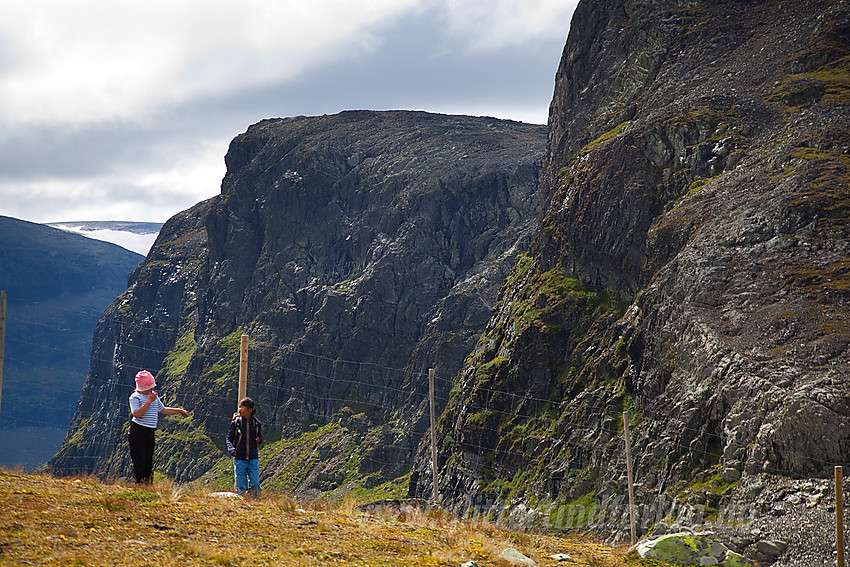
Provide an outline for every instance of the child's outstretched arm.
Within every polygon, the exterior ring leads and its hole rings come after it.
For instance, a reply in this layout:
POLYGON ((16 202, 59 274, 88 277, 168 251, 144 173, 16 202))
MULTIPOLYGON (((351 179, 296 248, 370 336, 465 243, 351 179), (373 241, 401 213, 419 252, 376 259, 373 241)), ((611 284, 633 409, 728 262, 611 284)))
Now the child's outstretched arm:
POLYGON ((164 407, 160 412, 161 414, 166 415, 180 415, 184 417, 189 417, 189 412, 182 408, 172 407, 164 407))

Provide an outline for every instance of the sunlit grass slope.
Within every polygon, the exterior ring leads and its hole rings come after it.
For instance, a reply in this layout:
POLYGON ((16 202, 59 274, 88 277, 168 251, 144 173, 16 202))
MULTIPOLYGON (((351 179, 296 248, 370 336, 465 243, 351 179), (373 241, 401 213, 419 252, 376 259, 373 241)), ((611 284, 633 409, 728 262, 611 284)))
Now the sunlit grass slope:
POLYGON ((266 491, 259 502, 214 497, 202 488, 178 486, 165 480, 148 489, 99 482, 92 478, 61 479, 43 475, 21 474, 0 469, 0 509, 4 512, 0 528, 0 565, 175 565, 278 566, 353 565, 357 566, 416 565, 455 566, 474 560, 480 567, 508 565, 497 557, 505 548, 515 548, 542 566, 558 564, 550 555, 568 553, 578 565, 625 566, 625 549, 614 549, 580 538, 508 532, 478 520, 459 520, 439 511, 362 514, 351 500, 334 506, 326 502, 298 503, 283 492, 266 491))

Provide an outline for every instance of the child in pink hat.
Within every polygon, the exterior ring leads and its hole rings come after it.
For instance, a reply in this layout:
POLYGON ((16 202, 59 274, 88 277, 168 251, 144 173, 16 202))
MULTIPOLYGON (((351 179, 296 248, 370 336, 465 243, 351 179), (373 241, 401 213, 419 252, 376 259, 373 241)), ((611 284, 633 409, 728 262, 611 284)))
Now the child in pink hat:
POLYGON ((128 438, 131 458, 133 462, 134 474, 137 483, 151 484, 153 477, 153 456, 155 443, 154 434, 157 427, 159 414, 168 415, 180 415, 185 417, 189 415, 185 409, 165 406, 159 398, 155 389, 156 383, 153 375, 148 370, 142 370, 135 375, 136 390, 131 394, 129 399, 132 416, 128 438))

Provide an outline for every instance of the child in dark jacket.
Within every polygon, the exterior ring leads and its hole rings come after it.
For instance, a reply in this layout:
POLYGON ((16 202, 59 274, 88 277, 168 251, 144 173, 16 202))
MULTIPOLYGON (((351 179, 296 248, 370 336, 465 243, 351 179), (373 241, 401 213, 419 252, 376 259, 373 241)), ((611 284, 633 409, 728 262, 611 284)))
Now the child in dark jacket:
POLYGON ((251 398, 247 397, 240 401, 237 413, 234 414, 227 437, 227 448, 234 460, 235 489, 237 493, 244 496, 248 491, 253 498, 259 498, 260 494, 259 471, 258 446, 262 441, 262 425, 254 415, 256 410, 255 403, 251 398))

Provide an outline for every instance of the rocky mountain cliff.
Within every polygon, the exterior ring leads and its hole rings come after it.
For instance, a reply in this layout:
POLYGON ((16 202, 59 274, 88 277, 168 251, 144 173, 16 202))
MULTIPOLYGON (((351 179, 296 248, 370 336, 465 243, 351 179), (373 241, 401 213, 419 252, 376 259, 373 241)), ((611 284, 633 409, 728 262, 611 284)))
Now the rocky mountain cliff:
POLYGON ((142 256, 115 245, 93 240, 36 223, 0 216, 0 290, 7 291, 7 314, 3 371, 2 412, 0 443, 0 465, 9 466, 22 465, 29 468, 41 465, 55 453, 70 422, 89 367, 93 331, 104 309, 126 288, 128 273, 142 261, 142 256))
MULTIPOLYGON (((88 471, 123 477, 131 472, 124 438, 134 374, 142 367, 154 371, 166 404, 180 404, 192 412, 192 420, 167 419, 158 437, 157 469, 184 482, 207 472, 227 478, 223 439, 236 404, 240 335, 250 335, 248 393, 257 400, 269 443, 263 449, 263 482, 305 494, 348 488, 354 479, 369 489, 405 476, 427 422, 428 368, 436 369, 439 399, 447 399, 453 377, 491 315, 498 290, 520 251, 526 250, 540 213, 539 188, 546 127, 499 120, 409 112, 349 111, 337 115, 266 120, 249 128, 229 145, 221 194, 176 216, 164 226, 146 261, 131 275, 130 288, 109 307, 95 334, 91 373, 66 442, 49 466, 56 472, 88 471)), ((406 480, 387 486, 396 493, 406 491, 406 480)))
MULTIPOLYGON (((850 3, 839 1, 711 1, 579 2, 558 70, 550 114, 543 186, 544 216, 529 253, 521 258, 500 293, 494 317, 468 359, 439 426, 441 499, 457 511, 490 511, 514 523, 562 528, 581 526, 607 534, 629 534, 622 412, 628 412, 641 534, 661 520, 694 524, 731 514, 741 522, 771 510, 788 492, 767 490, 772 480, 832 476, 833 465, 847 465, 850 446, 850 120, 850 3)), ((422 445, 411 481, 411 495, 431 494, 430 455, 422 445)))
MULTIPOLYGON (((671 522, 693 526, 724 518, 752 529, 777 530, 781 514, 802 518, 823 497, 833 465, 846 464, 850 440, 848 296, 850 9, 846 1, 580 1, 555 81, 547 135, 537 127, 493 120, 408 113, 347 112, 336 116, 263 121, 232 141, 221 195, 171 219, 125 295, 109 308, 97 331, 87 398, 100 401, 80 406, 64 447, 51 463, 56 471, 85 470, 125 476, 129 469, 121 434, 134 372, 144 366, 156 371, 165 398, 193 410, 193 421, 168 421, 159 436, 158 469, 181 480, 225 473, 219 440, 234 407, 240 333, 251 336, 249 386, 273 435, 262 462, 265 483, 303 492, 335 492, 358 485, 398 492, 426 425, 426 369, 436 368, 439 400, 448 403, 438 425, 440 500, 458 513, 486 513, 513 525, 592 530, 617 539, 628 533, 624 417, 630 426, 639 534, 671 522)), ((427 438, 418 448, 409 481, 410 496, 431 497, 430 453, 427 438)), ((739 549, 768 563, 767 549, 753 532, 738 539, 739 549)), ((803 525, 784 536, 811 544, 803 525)))

